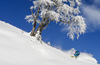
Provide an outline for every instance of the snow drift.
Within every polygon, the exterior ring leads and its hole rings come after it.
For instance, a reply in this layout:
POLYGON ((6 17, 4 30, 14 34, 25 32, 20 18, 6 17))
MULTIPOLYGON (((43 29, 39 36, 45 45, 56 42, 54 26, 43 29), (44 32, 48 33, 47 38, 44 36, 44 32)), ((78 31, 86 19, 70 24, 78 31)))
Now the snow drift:
POLYGON ((66 53, 62 51, 52 47, 43 42, 42 41, 42 45, 35 37, 28 36, 30 35, 28 33, 13 26, 4 22, 0 21, 0 65, 100 65, 96 63, 98 62, 91 56, 89 56, 87 55, 82 53, 78 59, 75 59, 70 57, 71 53, 68 53, 72 51, 70 49, 70 51, 66 53))

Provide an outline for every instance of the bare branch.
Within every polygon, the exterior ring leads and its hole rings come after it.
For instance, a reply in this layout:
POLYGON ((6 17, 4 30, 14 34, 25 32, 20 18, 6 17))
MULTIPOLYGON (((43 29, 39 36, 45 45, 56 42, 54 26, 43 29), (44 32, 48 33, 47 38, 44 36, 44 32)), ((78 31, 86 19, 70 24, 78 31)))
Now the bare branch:
POLYGON ((39 5, 39 7, 37 11, 36 20, 38 18, 41 7, 41 5, 39 5))
POLYGON ((46 29, 48 26, 47 24, 45 28, 42 29, 46 29))
POLYGON ((47 10, 49 10, 50 6, 48 2, 47 4, 48 4, 47 10))
POLYGON ((53 5, 50 10, 52 10, 54 6, 55 5, 53 5))
POLYGON ((61 22, 70 24, 71 22, 75 20, 76 19, 73 19, 69 21, 67 21, 67 22, 59 19, 60 22, 61 20, 61 22))
POLYGON ((43 27, 45 27, 45 28, 42 29, 46 29, 48 27, 48 24, 50 23, 51 20, 48 20, 47 23, 44 24, 43 27), (46 26, 46 27, 45 26, 46 26))
POLYGON ((34 22, 36 22, 37 18, 38 18, 41 7, 40 6, 42 5, 39 5, 39 7, 37 11, 35 13, 37 12, 37 13, 36 17, 35 14, 33 14, 33 9, 31 9, 32 16, 33 16, 34 22))
POLYGON ((33 14, 33 10, 31 9, 32 16, 33 16, 34 22, 36 22, 36 18, 34 14, 33 14))

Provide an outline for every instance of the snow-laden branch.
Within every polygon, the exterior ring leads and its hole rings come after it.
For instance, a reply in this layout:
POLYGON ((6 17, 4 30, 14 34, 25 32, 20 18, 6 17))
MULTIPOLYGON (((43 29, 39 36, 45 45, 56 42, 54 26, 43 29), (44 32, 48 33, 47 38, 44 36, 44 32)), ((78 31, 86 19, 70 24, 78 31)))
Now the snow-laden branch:
POLYGON ((75 36, 74 34, 78 35, 77 36, 77 40, 79 37, 79 35, 83 33, 84 34, 86 29, 86 25, 83 17, 81 16, 76 16, 74 21, 71 23, 70 24, 68 28, 69 32, 67 35, 73 40, 75 36))

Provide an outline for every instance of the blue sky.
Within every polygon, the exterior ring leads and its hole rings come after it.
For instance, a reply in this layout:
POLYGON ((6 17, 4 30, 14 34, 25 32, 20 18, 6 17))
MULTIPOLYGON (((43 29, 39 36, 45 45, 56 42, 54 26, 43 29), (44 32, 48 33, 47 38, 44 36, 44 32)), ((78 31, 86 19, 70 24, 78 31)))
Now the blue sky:
MULTIPOLYGON (((92 54, 94 58, 96 58, 99 64, 100 64, 100 56, 99 58, 100 52, 100 4, 99 6, 100 0, 84 0, 82 1, 83 5, 80 7, 81 9, 82 14, 81 14, 85 19, 87 26, 87 30, 85 34, 80 35, 79 39, 75 38, 73 41, 67 37, 67 33, 66 31, 62 31, 63 27, 64 26, 59 26, 59 24, 54 23, 56 22, 51 22, 46 30, 43 31, 42 36, 42 37, 45 42, 49 42, 50 40, 51 45, 55 47, 59 48, 63 50, 68 50, 72 48, 74 48, 80 51, 81 52, 85 52, 90 53, 92 54)), ((24 19, 26 15, 30 15, 31 14, 30 7, 31 6, 33 5, 31 1, 27 0, 0 0, 0 20, 4 21, 13 25, 27 32, 30 32, 32 28, 32 24, 25 21, 27 20, 24 19)))

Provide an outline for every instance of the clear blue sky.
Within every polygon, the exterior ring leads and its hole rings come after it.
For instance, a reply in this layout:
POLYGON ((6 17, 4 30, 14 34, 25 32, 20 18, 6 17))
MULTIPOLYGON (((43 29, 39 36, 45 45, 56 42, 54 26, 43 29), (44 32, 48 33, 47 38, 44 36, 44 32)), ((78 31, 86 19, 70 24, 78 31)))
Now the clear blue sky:
MULTIPOLYGON (((54 46, 61 47, 63 51, 64 50, 70 50, 68 49, 74 48, 80 51, 80 52, 84 52, 85 50, 85 52, 90 53, 92 54, 94 58, 96 58, 99 64, 100 64, 100 55, 99 57, 100 53, 100 19, 99 21, 100 15, 98 15, 100 10, 100 5, 97 3, 100 3, 100 1, 98 0, 93 1, 95 0, 83 0, 85 1, 81 1, 83 2, 83 6, 81 8, 82 13, 81 15, 85 18, 87 25, 87 30, 85 34, 80 36, 79 39, 77 39, 75 38, 73 42, 68 36, 67 38, 67 33, 63 31, 61 31, 63 27, 64 26, 59 26, 59 24, 57 24, 54 22, 52 22, 50 23, 48 28, 47 29, 43 31, 42 35, 43 39, 45 42, 49 42, 50 41, 52 46, 54 46)), ((27 0, 0 0, 0 20, 4 21, 13 25, 27 32, 30 32, 32 28, 32 24, 25 21, 27 20, 24 19, 26 15, 30 15, 31 14, 30 7, 31 6, 33 5, 31 1, 27 0)))

